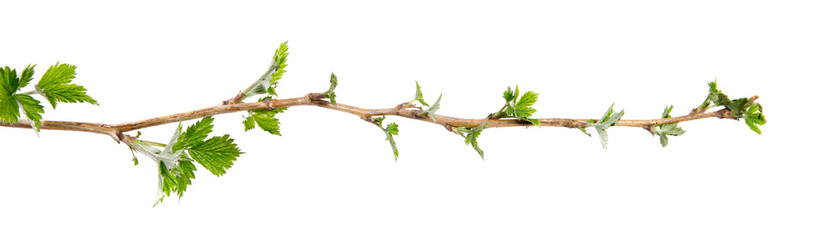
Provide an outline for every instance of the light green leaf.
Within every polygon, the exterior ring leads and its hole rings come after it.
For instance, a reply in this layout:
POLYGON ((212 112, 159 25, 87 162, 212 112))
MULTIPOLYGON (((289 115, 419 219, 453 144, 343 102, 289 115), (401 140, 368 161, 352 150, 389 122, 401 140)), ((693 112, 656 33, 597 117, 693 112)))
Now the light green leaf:
POLYGON ((426 114, 428 116, 435 122, 437 122, 436 117, 436 113, 438 109, 439 111, 440 106, 440 102, 441 100, 442 94, 440 94, 439 97, 434 104, 427 109, 422 112, 422 114, 426 114))
POLYGON ((762 110, 763 112, 762 106, 758 103, 753 103, 748 109, 745 114, 744 120, 751 130, 761 135, 762 133, 759 126, 766 124, 766 120, 764 116, 762 110))
POLYGON ((473 149, 480 155, 483 160, 484 158, 484 151, 480 148, 478 144, 477 139, 488 123, 486 121, 477 127, 471 128, 462 127, 457 129, 458 133, 463 136, 467 145, 472 145, 473 149))
MULTIPOLYGON (((666 147, 668 144, 668 136, 679 136, 685 133, 685 131, 677 126, 677 123, 672 123, 668 124, 663 124, 655 126, 651 129, 651 134, 660 136, 660 142, 663 147, 666 147)), ((670 113, 674 106, 667 106, 664 110, 662 118, 671 118, 670 113)))
POLYGON ((20 107, 17 100, 13 96, 18 90, 20 82, 15 69, 11 69, 7 66, 0 69, 0 122, 9 123, 17 123, 20 115, 20 107))
POLYGON ((599 120, 595 121, 588 121, 587 126, 591 126, 595 127, 599 137, 600 137, 601 143, 604 149, 608 148, 607 147, 608 135, 606 130, 610 127, 615 125, 621 119, 624 114, 624 111, 621 111, 615 114, 613 108, 614 104, 609 108, 599 120))
POLYGON ((331 72, 331 76, 330 80, 331 84, 329 89, 325 92, 323 93, 324 97, 329 98, 331 102, 334 106, 337 105, 336 100, 336 94, 334 91, 338 84, 337 78, 335 74, 331 72))
POLYGON ((28 119, 32 122, 32 127, 36 132, 40 130, 41 125, 42 115, 40 114, 44 113, 44 108, 39 101, 28 95, 22 94, 16 94, 12 97, 20 103, 24 113, 28 119))
POLYGON ((185 148, 201 143, 212 132, 213 126, 213 117, 209 116, 204 118, 203 118, 187 128, 184 133, 182 133, 171 149, 175 152, 185 148))
POLYGON ((424 100, 424 98, 419 84, 416 80, 416 90, 415 97, 413 100, 413 101, 417 101, 423 105, 429 107, 429 106, 424 100))
POLYGON ((32 81, 34 72, 34 67, 37 65, 30 65, 25 68, 21 74, 21 76, 19 82, 18 90, 23 88, 25 87, 32 81))
POLYGON ((72 103, 80 103, 85 102, 98 105, 97 101, 86 94, 86 89, 82 86, 71 83, 75 76, 76 65, 62 64, 57 63, 49 68, 44 74, 38 83, 36 88, 49 102, 55 109, 57 102, 72 103))
POLYGON ((279 120, 275 116, 275 115, 282 112, 288 108, 275 108, 269 111, 265 110, 260 110, 252 111, 250 116, 247 117, 244 122, 245 127, 245 131, 252 129, 257 125, 263 130, 272 134, 281 136, 280 129, 280 124, 279 120))
POLYGON ((213 137, 199 144, 192 146, 187 150, 191 158, 217 176, 223 175, 227 169, 231 167, 233 163, 242 152, 240 150, 230 137, 227 134, 220 137, 213 137))

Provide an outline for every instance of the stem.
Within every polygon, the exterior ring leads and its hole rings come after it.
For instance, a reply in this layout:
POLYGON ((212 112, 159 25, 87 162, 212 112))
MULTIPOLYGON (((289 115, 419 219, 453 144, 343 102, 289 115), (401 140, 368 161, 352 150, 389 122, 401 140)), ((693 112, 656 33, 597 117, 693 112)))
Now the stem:
MULTIPOLYGON (((417 109, 410 109, 399 106, 391 108, 371 109, 366 109, 339 103, 334 105, 327 101, 321 99, 322 93, 311 93, 302 97, 285 99, 273 99, 262 102, 242 103, 214 106, 197 110, 113 125, 96 123, 61 121, 41 121, 41 129, 75 131, 96 133, 110 136, 119 142, 131 139, 122 133, 145 128, 187 120, 197 119, 221 114, 253 110, 266 110, 278 108, 310 105, 353 114, 365 120, 370 119, 374 116, 393 115, 440 125, 448 129, 455 127, 476 127, 486 122, 486 128, 516 127, 524 127, 533 126, 532 123, 515 119, 469 119, 438 115, 435 122, 430 118, 417 109)), ((722 109, 717 111, 704 113, 695 113, 676 117, 644 120, 621 120, 614 126, 633 127, 648 129, 656 125, 682 122, 715 117, 733 119, 728 109, 722 109)), ((539 118, 540 126, 575 128, 584 126, 588 118, 579 119, 561 118, 539 118)), ((22 118, 18 123, 0 123, 0 126, 20 128, 31 128, 29 121, 22 118)), ((755 96, 748 100, 754 101, 759 97, 755 96)))

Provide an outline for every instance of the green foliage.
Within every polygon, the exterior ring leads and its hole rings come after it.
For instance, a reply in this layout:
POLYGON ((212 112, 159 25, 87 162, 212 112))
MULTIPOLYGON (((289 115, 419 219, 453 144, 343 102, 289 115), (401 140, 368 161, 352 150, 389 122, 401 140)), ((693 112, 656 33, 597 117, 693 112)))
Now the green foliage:
POLYGON ((537 111, 532 107, 537 100, 539 94, 532 91, 528 91, 521 96, 517 85, 514 91, 512 91, 511 87, 504 91, 503 96, 506 102, 503 108, 492 116, 494 118, 516 118, 519 120, 529 122, 540 127, 539 120, 531 117, 537 111))
POLYGON ((412 101, 417 101, 424 106, 430 107, 429 106, 425 101, 423 97, 423 94, 420 87, 419 83, 416 80, 416 91, 414 99, 409 102, 410 103, 414 102, 412 101))
POLYGON ((334 91, 338 84, 336 75, 333 73, 331 73, 330 81, 331 85, 327 91, 323 93, 323 96, 330 99, 331 102, 334 106, 337 105, 336 100, 336 94, 334 91))
POLYGON ((86 94, 86 89, 82 86, 71 83, 76 74, 76 66, 67 64, 61 64, 57 63, 49 68, 44 74, 36 86, 37 91, 43 95, 55 109, 57 102, 70 103, 80 103, 85 102, 98 105, 97 101, 86 94))
MULTIPOLYGON (((679 136, 685 133, 685 131, 677 126, 677 123, 671 123, 669 124, 665 124, 657 125, 651 128, 652 135, 658 135, 660 138, 660 142, 663 147, 666 147, 668 144, 668 136, 679 136)), ((670 113, 674 106, 669 106, 665 108, 663 113, 662 118, 671 118, 670 113)))
POLYGON ((744 120, 751 130, 761 135, 761 131, 758 126, 764 125, 767 122, 762 112, 762 106, 758 103, 753 103, 749 107, 744 116, 744 120))
POLYGON ((32 127, 36 132, 40 130, 41 125, 42 115, 40 114, 44 113, 44 108, 39 101, 28 95, 22 94, 14 94, 12 97, 20 104, 26 117, 31 121, 32 127))
POLYGON ((472 145, 475 151, 480 155, 483 160, 484 158, 484 154, 483 150, 479 146, 477 140, 481 133, 487 125, 489 123, 485 122, 480 125, 472 128, 462 127, 456 129, 457 133, 463 137, 464 137, 466 145, 472 145))
MULTIPOLYGON (((128 145, 131 149, 149 157, 159 164, 159 189, 156 203, 161 202, 165 197, 175 193, 181 198, 194 176, 196 169, 192 162, 196 162, 216 176, 221 176, 230 168, 238 156, 242 153, 231 138, 227 135, 212 137, 205 140, 212 131, 213 127, 213 117, 206 117, 187 128, 183 133, 181 123, 180 123, 168 144, 161 144, 139 140, 128 141, 128 145), (158 147, 164 147, 161 151, 158 147)), ((133 162, 137 163, 136 156, 133 162)))
POLYGON ((267 71, 246 89, 242 93, 245 98, 259 94, 267 94, 270 96, 277 96, 275 89, 278 82, 286 71, 285 68, 287 65, 287 60, 289 48, 287 44, 289 42, 283 42, 276 50, 271 63, 267 71))
POLYGON ((427 110, 422 111, 422 114, 426 114, 428 116, 435 122, 437 122, 436 117, 436 113, 438 109, 439 111, 440 106, 440 102, 441 100, 442 94, 440 94, 439 97, 434 104, 426 109, 427 110))
POLYGON ((250 115, 244 121, 245 131, 253 129, 258 125, 261 129, 267 132, 272 134, 281 136, 280 129, 280 124, 279 120, 275 116, 275 115, 282 112, 288 108, 275 108, 269 111, 265 110, 259 110, 249 111, 250 115))
POLYGON ((388 142, 390 143, 396 162, 399 154, 393 136, 398 135, 399 130, 398 129, 398 125, 394 122, 387 125, 387 127, 383 127, 383 122, 385 118, 385 116, 381 116, 374 119, 373 118, 373 123, 383 130, 386 136, 386 141, 390 141, 388 142))
POLYGON ((17 123, 20 115, 18 101, 12 96, 19 90, 20 80, 15 69, 11 69, 7 66, 4 68, 0 68, 0 121, 6 123, 17 123))
POLYGON ((738 119, 742 118, 753 132, 761 134, 759 127, 767 122, 762 111, 762 106, 748 98, 740 98, 731 100, 728 96, 720 91, 717 87, 716 81, 708 83, 709 87, 709 94, 703 104, 695 110, 699 112, 703 112, 709 108, 720 106, 724 107, 731 112, 731 117, 738 119))
POLYGON ((416 101, 422 105, 427 107, 427 109, 423 110, 421 113, 429 117, 434 121, 438 121, 436 119, 436 112, 439 110, 442 93, 436 101, 432 106, 428 105, 425 101, 419 84, 416 80, 416 91, 414 99, 408 102, 407 104, 411 104, 416 101))
POLYGON ((608 135, 606 130, 610 127, 615 125, 621 119, 624 114, 624 111, 621 111, 615 114, 613 109, 614 103, 610 107, 599 120, 591 120, 580 130, 587 134, 589 134, 585 132, 585 127, 594 127, 596 130, 601 141, 603 148, 606 149, 607 145, 608 135))

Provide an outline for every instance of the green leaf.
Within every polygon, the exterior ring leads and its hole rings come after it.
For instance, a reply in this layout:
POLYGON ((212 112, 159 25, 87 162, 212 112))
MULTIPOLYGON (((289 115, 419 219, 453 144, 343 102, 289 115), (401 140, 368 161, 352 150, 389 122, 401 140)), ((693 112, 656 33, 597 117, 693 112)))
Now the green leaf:
POLYGON ((384 132, 386 136, 386 141, 389 141, 390 144, 396 161, 397 161, 398 155, 398 150, 395 142, 393 137, 394 135, 398 135, 398 125, 394 122, 387 125, 387 127, 383 127, 383 122, 385 118, 385 116, 381 116, 373 119, 373 124, 374 124, 384 131, 384 132))
POLYGON ((246 118, 244 122, 245 127, 245 131, 252 129, 257 125, 263 130, 267 132, 272 134, 281 136, 280 129, 280 124, 279 120, 275 116, 275 115, 282 112, 288 108, 275 108, 269 111, 265 110, 256 110, 251 112, 251 115, 246 118))
MULTIPOLYGON (((429 106, 424 100, 423 95, 419 84, 416 80, 416 90, 415 97, 413 100, 413 101, 417 101, 423 105, 429 107, 429 106)), ((411 100, 410 103, 412 102, 411 100)))
POLYGON ((496 113, 492 115, 492 117, 499 118, 512 117, 522 121, 526 121, 538 126, 540 126, 538 119, 532 117, 537 110, 531 107, 534 105, 538 98, 538 94, 532 91, 528 91, 521 96, 519 94, 519 88, 517 84, 514 93, 509 86, 503 96, 506 101, 506 103, 502 109, 496 113))
POLYGON ((15 69, 11 69, 7 66, 0 69, 0 122, 9 123, 17 123, 20 115, 19 109, 20 107, 17 100, 12 96, 17 92, 20 81, 18 77, 15 69))
POLYGON ((36 132, 40 130, 41 125, 42 115, 40 114, 44 113, 44 108, 39 101, 35 99, 31 96, 23 94, 16 94, 12 97, 20 103, 23 110, 26 116, 32 123, 32 127, 36 132))
POLYGON ((37 65, 30 65, 25 68, 21 74, 21 77, 20 77, 18 90, 23 88, 25 87, 32 81, 34 72, 34 67, 37 65))
POLYGON ((484 154, 483 150, 479 146, 477 140, 481 133, 487 125, 489 123, 485 122, 480 125, 476 127, 471 128, 461 127, 456 130, 464 137, 466 145, 472 145, 473 149, 480 155, 483 160, 484 158, 484 154))
POLYGON ((327 91, 323 93, 324 97, 329 98, 331 102, 335 107, 336 103, 336 94, 334 91, 338 84, 336 75, 333 73, 331 73, 330 83, 331 83, 330 87, 327 91))
POLYGON ((187 150, 191 158, 215 175, 220 176, 227 172, 225 171, 233 165, 233 163, 242 152, 240 150, 230 137, 227 134, 220 137, 213 137, 199 144, 192 146, 187 150))
POLYGON ((753 103, 748 109, 745 115, 744 120, 751 130, 761 135, 762 134, 759 126, 766 124, 766 120, 764 114, 763 116, 763 111, 762 106, 758 103, 753 103))
POLYGON ((437 122, 436 117, 436 113, 438 109, 439 111, 440 106, 440 102, 441 100, 442 94, 440 94, 439 97, 434 104, 427 109, 422 112, 422 114, 426 114, 428 116, 435 122, 437 122))
POLYGON ((179 137, 174 145, 171 150, 175 152, 188 147, 201 143, 212 132, 213 126, 213 117, 209 116, 204 118, 203 118, 187 128, 179 137))
POLYGON ((288 49, 287 42, 283 42, 276 50, 270 65, 267 71, 245 90, 241 93, 244 95, 243 99, 257 94, 267 94, 271 96, 277 95, 275 88, 277 83, 286 71, 285 68, 287 65, 288 49))
POLYGON ((591 126, 595 127, 602 144, 603 148, 606 149, 607 147, 608 135, 606 130, 610 127, 615 125, 621 119, 624 114, 624 111, 621 111, 615 114, 613 109, 614 103, 610 107, 598 121, 588 121, 587 126, 591 126))
POLYGON ((85 102, 98 105, 97 101, 86 94, 86 89, 80 85, 72 84, 71 82, 75 77, 76 66, 65 64, 61 64, 57 63, 49 68, 44 74, 38 83, 36 88, 49 102, 55 109, 57 102, 72 103, 80 103, 85 102))
POLYGON ((389 124, 385 130, 386 136, 387 134, 387 138, 386 140, 390 143, 396 162, 399 155, 397 147, 395 142, 393 136, 398 134, 398 125, 394 122, 389 124))
POLYGON ((0 88, 0 93, 3 95, 7 95, 9 96, 15 93, 19 90, 20 79, 19 79, 17 74, 16 69, 11 69, 7 66, 0 69, 0 84, 2 84, 2 88, 0 88))
MULTIPOLYGON (((651 130, 652 135, 658 135, 660 138, 660 142, 663 147, 666 147, 668 144, 668 136, 679 136, 685 133, 685 131, 677 126, 677 123, 671 123, 669 124, 663 124, 652 127, 651 130)), ((671 118, 670 113, 673 108, 673 104, 665 108, 661 118, 671 118)))
POLYGON ((19 118, 19 106, 16 100, 10 95, 0 94, 0 122, 9 123, 17 123, 19 118))

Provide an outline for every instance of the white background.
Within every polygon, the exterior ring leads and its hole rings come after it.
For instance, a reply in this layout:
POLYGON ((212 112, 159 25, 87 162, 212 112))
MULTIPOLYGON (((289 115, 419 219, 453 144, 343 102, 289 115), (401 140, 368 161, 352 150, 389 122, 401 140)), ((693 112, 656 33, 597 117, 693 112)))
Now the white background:
MULTIPOLYGON (((654 1, 547 3, 410 2, 402 4, 370 2, 229 3, 142 1, 133 3, 12 1, 1 4, 0 64, 20 69, 37 63, 36 78, 57 61, 78 65, 77 82, 102 104, 59 104, 55 111, 48 104, 44 119, 120 123, 212 106, 244 89, 265 70, 279 42, 290 41, 290 65, 278 89, 282 98, 326 90, 331 71, 339 75, 338 102, 368 108, 391 107, 411 99, 418 80, 429 102, 443 92, 440 114, 478 119, 502 107, 502 91, 509 85, 540 92, 537 117, 598 118, 612 102, 626 111, 625 119, 658 118, 667 104, 675 105, 674 115, 684 114, 704 100, 708 82, 718 76, 720 88, 732 98, 759 95, 769 121, 760 137, 738 121, 712 119, 683 123, 686 135, 671 138, 666 149, 644 129, 611 128, 608 151, 602 149, 597 137, 590 138, 571 128, 487 129, 479 140, 486 153, 485 162, 457 136, 436 125, 391 116, 400 126, 398 163, 394 161, 382 131, 352 115, 311 107, 295 107, 280 115, 283 137, 242 129, 241 113, 217 116, 215 134, 230 133, 245 152, 225 176, 216 178, 202 168, 181 201, 172 198, 152 209, 157 180, 155 163, 143 156, 139 166, 132 166, 130 150, 106 136, 72 132, 43 131, 38 138, 31 130, 0 128, 0 239, 159 239, 177 237, 208 239, 233 237, 265 239, 819 239, 819 165, 815 152, 815 99, 819 46, 817 6, 795 1, 688 1, 667 4, 654 1)), ((142 130, 144 139, 165 142, 172 135, 173 124, 142 130)))

